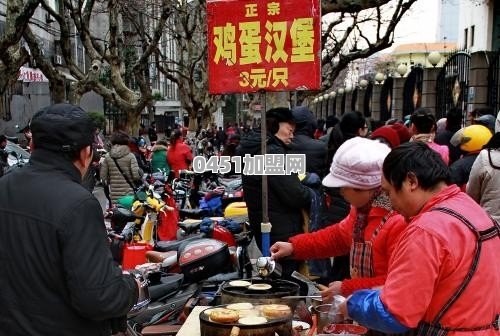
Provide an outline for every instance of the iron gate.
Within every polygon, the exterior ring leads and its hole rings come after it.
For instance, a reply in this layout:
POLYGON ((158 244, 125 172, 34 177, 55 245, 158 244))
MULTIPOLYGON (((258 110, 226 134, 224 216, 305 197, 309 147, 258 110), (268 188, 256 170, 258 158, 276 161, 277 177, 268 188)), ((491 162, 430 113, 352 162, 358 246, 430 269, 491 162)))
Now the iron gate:
POLYGON ((489 107, 492 107, 496 114, 500 109, 500 49, 498 51, 492 54, 491 62, 489 67, 488 74, 488 87, 487 102, 489 107))
POLYGON ((365 92, 363 104, 363 110, 364 116, 368 118, 371 117, 372 94, 373 92, 373 82, 370 81, 367 86, 365 90, 365 92))
POLYGON ((11 108, 12 94, 12 90, 10 84, 6 89, 4 93, 5 94, 0 95, 0 115, 3 120, 8 121, 12 119, 11 108))
POLYGON ((357 103, 358 91, 358 87, 354 88, 352 92, 351 107, 351 111, 357 111, 358 109, 356 108, 357 103))
POLYGON ((333 115, 334 117, 336 114, 336 106, 337 102, 336 98, 338 97, 334 96, 335 97, 331 98, 332 106, 331 110, 329 114, 327 116, 333 115))
POLYGON ((106 118, 106 125, 104 131, 105 135, 109 135, 116 131, 124 128, 126 124, 127 119, 126 114, 112 104, 104 100, 104 114, 106 118))
POLYGON ((461 51, 454 54, 448 59, 439 73, 436 80, 436 120, 445 117, 447 112, 452 107, 461 109, 464 114, 464 119, 467 112, 469 85, 470 54, 466 52, 461 51))
POLYGON ((413 68, 406 78, 403 89, 403 116, 410 115, 418 108, 421 107, 422 96, 423 78, 423 67, 413 67, 413 68))
POLYGON ((342 116, 345 112, 346 98, 347 93, 346 95, 345 90, 342 95, 341 102, 341 114, 342 116))
POLYGON ((392 77, 387 77, 381 89, 380 98, 380 121, 384 122, 391 118, 392 112, 392 106, 393 86, 393 82, 394 82, 392 77))

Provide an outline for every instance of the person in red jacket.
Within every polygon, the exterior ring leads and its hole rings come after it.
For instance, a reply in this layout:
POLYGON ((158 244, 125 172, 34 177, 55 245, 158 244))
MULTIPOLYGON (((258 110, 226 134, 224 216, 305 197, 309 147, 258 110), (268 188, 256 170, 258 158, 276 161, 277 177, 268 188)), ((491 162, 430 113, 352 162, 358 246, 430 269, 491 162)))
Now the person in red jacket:
POLYGON ((167 161, 175 175, 176 179, 179 177, 179 171, 188 169, 193 159, 193 155, 190 147, 183 142, 183 138, 182 134, 180 130, 176 129, 172 134, 170 140, 170 145, 167 154, 167 161))
POLYGON ((271 255, 273 259, 279 259, 290 255, 294 258, 302 260, 329 257, 350 254, 350 267, 351 279, 329 283, 329 288, 321 292, 324 302, 330 302, 334 295, 348 296, 356 290, 380 286, 384 284, 386 277, 390 258, 400 234, 406 226, 402 217, 394 212, 387 195, 381 191, 382 164, 386 156, 390 151, 389 147, 377 141, 359 137, 354 137, 340 146, 333 159, 329 174, 323 179, 323 186, 340 188, 342 196, 351 204, 351 210, 347 217, 338 224, 329 226, 319 231, 297 235, 291 238, 286 242, 277 242, 271 246, 271 255))
POLYGON ((472 199, 455 185, 450 185, 450 171, 438 154, 424 143, 411 142, 394 149, 384 161, 382 187, 389 195, 395 210, 404 216, 408 224, 401 236, 390 261, 387 278, 382 290, 358 290, 341 307, 343 313, 366 327, 387 333, 401 333, 413 328, 417 336, 498 336, 500 316, 500 264, 498 259, 500 248, 500 226, 472 199))

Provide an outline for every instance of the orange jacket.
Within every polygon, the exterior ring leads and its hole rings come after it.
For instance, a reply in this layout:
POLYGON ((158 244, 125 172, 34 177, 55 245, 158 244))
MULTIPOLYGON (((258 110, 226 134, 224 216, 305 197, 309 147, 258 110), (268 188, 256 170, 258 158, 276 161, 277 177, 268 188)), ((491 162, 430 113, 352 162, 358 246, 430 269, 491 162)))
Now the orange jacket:
MULTIPOLYGON (((319 231, 297 235, 288 240, 293 244, 294 251, 293 258, 302 260, 311 259, 317 259, 337 256, 349 254, 353 238, 353 231, 357 210, 352 206, 349 215, 343 220, 337 224, 331 225, 319 231)), ((401 215, 394 213, 387 220, 383 227, 375 237, 373 243, 373 269, 376 277, 366 278, 347 279, 343 281, 341 289, 344 296, 350 295, 354 290, 365 289, 383 285, 387 275, 389 260, 398 240, 400 233, 404 230, 407 225, 401 215)), ((372 208, 368 216, 368 223, 364 233, 365 240, 369 241, 372 237, 374 231, 379 225, 384 216, 389 212, 382 208, 372 208)))
MULTIPOLYGON (((411 328, 416 327, 419 321, 431 322, 445 303, 455 292, 469 270, 477 240, 473 232, 452 216, 436 211, 428 212, 433 207, 447 207, 465 216, 479 230, 485 230, 493 225, 485 211, 455 185, 451 185, 434 197, 422 208, 418 215, 412 218, 407 229, 403 233, 389 266, 389 274, 380 296, 382 302, 389 312, 401 323, 411 328)), ((500 264, 499 259, 500 239, 497 237, 483 242, 479 264, 471 282, 456 302, 442 318, 441 325, 452 328, 468 328, 488 325, 500 311, 500 264)), ((464 335, 498 336, 499 332, 491 328, 485 331, 467 332, 450 332, 449 336, 455 335, 466 336, 464 335)))

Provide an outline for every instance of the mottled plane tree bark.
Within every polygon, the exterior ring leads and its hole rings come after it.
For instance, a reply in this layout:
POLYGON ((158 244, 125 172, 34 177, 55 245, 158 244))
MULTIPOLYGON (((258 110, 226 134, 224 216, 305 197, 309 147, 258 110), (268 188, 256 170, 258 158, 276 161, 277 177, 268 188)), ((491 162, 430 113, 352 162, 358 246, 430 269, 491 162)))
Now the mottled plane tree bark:
POLYGON ((156 66, 167 79, 177 84, 182 107, 189 113, 189 131, 195 131, 198 125, 196 117, 201 116, 203 127, 207 127, 211 119, 211 115, 217 109, 222 97, 208 94, 207 44, 206 17, 206 4, 204 0, 180 0, 175 3, 170 23, 165 30, 165 41, 167 48, 158 48, 155 55, 156 66), (175 50, 175 58, 169 52, 172 46, 175 50))
POLYGON ((0 76, 0 94, 4 93, 8 86, 15 82, 18 78, 19 70, 21 66, 30 60, 29 52, 25 48, 21 46, 20 41, 24 32, 29 25, 29 21, 39 4, 40 0, 6 0, 6 16, 4 33, 0 38, 0 72, 3 76, 0 76))
MULTIPOLYGON (((72 74, 79 79, 74 88, 73 101, 78 102, 82 95, 91 90, 101 95, 106 101, 126 114, 127 118, 126 130, 133 134, 138 134, 141 113, 147 108, 151 109, 154 103, 149 77, 150 58, 156 49, 162 35, 163 29, 171 12, 171 0, 145 1, 126 1, 110 0, 105 3, 93 0, 79 1, 76 5, 69 0, 65 0, 65 4, 75 25, 81 40, 92 62, 92 68, 85 74, 78 70, 76 66, 70 64, 69 68, 72 74), (108 23, 107 32, 102 36, 96 36, 93 32, 91 25, 93 21, 92 16, 97 12, 106 16, 108 23), (141 52, 132 64, 128 64, 129 74, 133 79, 127 84, 125 80, 125 59, 122 54, 128 49, 140 49, 141 52), (107 70, 109 76, 106 84, 100 80, 103 69, 107 70), (127 27, 128 35, 124 30, 124 21, 133 16, 134 20, 127 27), (148 6, 154 6, 158 11, 150 11, 148 6), (144 25, 144 16, 148 16, 148 24, 144 25)), ((62 50, 65 59, 70 52, 68 46, 63 46, 62 50)), ((58 17, 58 22, 64 18, 58 17)))

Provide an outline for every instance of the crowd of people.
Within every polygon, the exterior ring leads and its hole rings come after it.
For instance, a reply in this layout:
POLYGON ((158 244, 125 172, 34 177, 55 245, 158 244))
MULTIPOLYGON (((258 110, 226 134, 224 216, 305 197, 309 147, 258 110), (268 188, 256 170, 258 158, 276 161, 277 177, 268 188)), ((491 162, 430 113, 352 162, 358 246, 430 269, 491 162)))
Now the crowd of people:
MULTIPOLYGON (((306 177, 301 183, 299 177, 285 181, 283 176, 268 176, 269 219, 272 225, 270 250, 272 258, 284 263, 284 277, 298 268, 298 261, 333 257, 333 264, 341 269, 324 274, 326 267, 319 267, 319 274, 328 284, 328 289, 321 291, 324 302, 331 302, 335 294, 349 298, 340 308, 343 314, 370 328, 370 335, 390 334, 443 335, 498 335, 500 304, 500 266, 497 261, 500 244, 500 225, 492 218, 498 218, 497 189, 500 178, 496 157, 500 127, 494 128, 495 116, 484 117, 486 109, 474 110, 466 127, 458 127, 456 119, 463 112, 450 110, 439 128, 432 110, 425 108, 418 109, 404 121, 390 120, 387 125, 371 130, 369 121, 356 111, 344 114, 339 121, 329 117, 323 129, 316 128, 312 113, 302 106, 294 109, 272 109, 266 113, 268 153, 301 153, 306 155, 308 174, 318 174, 322 179, 322 187, 306 177), (321 201, 319 207, 314 205, 318 188, 321 201), (314 222, 315 212, 320 212, 322 221, 314 222), (337 257, 344 254, 349 256, 343 260, 337 257)), ((257 196, 263 191, 258 176, 243 176, 243 182, 252 228, 259 237, 262 209, 257 196)), ((242 154, 261 154, 257 142, 259 130, 241 140, 242 154)), ((321 266, 328 265, 329 259, 323 259, 321 266)))
MULTIPOLYGON (((268 215, 272 228, 270 253, 283 267, 283 277, 288 278, 307 261, 310 273, 329 287, 321 292, 324 302, 330 302, 336 294, 348 298, 340 307, 341 313, 369 328, 371 334, 462 335, 498 335, 500 307, 500 265, 497 260, 500 249, 500 194, 500 121, 490 109, 478 109, 469 114, 467 126, 462 126, 462 111, 451 109, 444 120, 437 121, 432 110, 422 107, 403 120, 390 120, 377 128, 359 112, 354 111, 318 122, 308 107, 272 108, 265 113, 267 154, 305 154, 307 174, 300 176, 294 173, 268 176, 268 215)), ((26 167, 5 175, 0 182, 0 219, 0 246, 13 257, 0 259, 8 272, 1 272, 0 281, 5 286, 0 293, 0 321, 9 335, 58 333, 75 335, 104 334, 113 331, 138 298, 139 281, 116 266, 110 257, 100 205, 82 183, 96 156, 95 152, 106 147, 98 129, 81 108, 67 104, 57 104, 37 112, 30 123, 32 157, 26 167)), ((109 189, 112 203, 131 193, 144 172, 160 171, 175 177, 181 170, 189 169, 195 155, 253 156, 261 154, 261 128, 231 126, 200 129, 190 140, 182 127, 169 130, 168 137, 160 137, 153 122, 147 130, 143 126, 138 138, 119 130, 110 136, 111 146, 100 162, 99 178, 109 189), (146 142, 152 145, 148 153, 146 142)), ((250 225, 260 248, 263 216, 261 176, 243 174, 242 178, 250 225)), ((0 151, 7 140, 0 136, 0 151)))

